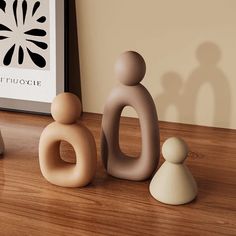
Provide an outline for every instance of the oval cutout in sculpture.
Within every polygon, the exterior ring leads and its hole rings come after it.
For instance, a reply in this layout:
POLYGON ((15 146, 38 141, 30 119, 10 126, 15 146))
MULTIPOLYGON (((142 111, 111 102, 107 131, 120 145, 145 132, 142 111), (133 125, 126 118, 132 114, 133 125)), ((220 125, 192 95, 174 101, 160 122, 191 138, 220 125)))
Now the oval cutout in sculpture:
POLYGON ((127 116, 130 117, 129 116, 133 117, 133 116, 137 117, 137 114, 135 110, 130 106, 126 106, 122 111, 120 120, 119 129, 119 145, 121 150, 124 154, 129 156, 133 158, 137 158, 140 156, 142 149, 141 151, 142 144, 141 129, 139 119, 132 118, 127 118, 127 116), (132 142, 127 142, 127 140, 132 140, 132 142))

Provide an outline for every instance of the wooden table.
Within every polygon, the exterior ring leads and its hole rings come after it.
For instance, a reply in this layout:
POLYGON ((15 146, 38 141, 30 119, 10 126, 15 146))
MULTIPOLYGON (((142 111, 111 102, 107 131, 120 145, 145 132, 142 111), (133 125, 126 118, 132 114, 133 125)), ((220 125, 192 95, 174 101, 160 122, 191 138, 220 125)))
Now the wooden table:
MULTIPOLYGON (((100 162, 100 133, 101 115, 84 114, 81 121, 89 127, 95 136, 98 149, 98 168, 96 177, 92 184, 85 188, 68 189, 51 185, 41 176, 38 160, 38 145, 40 134, 45 126, 53 120, 49 117, 4 112, 0 112, 0 125, 6 145, 6 154, 0 161, 0 235, 83 235, 205 235, 236 235, 236 130, 229 130, 160 122, 161 143, 170 136, 180 136, 188 142, 191 150, 187 164, 197 181, 199 188, 199 194, 196 200, 187 205, 179 206, 168 206, 155 201, 148 192, 149 182, 132 182, 116 179, 107 175, 100 162)), ((125 118, 121 120, 121 146, 125 153, 136 156, 140 151, 140 134, 137 119, 125 118)), ((67 159, 73 160, 73 152, 71 146, 63 144, 62 149, 63 158, 67 155, 67 159)))

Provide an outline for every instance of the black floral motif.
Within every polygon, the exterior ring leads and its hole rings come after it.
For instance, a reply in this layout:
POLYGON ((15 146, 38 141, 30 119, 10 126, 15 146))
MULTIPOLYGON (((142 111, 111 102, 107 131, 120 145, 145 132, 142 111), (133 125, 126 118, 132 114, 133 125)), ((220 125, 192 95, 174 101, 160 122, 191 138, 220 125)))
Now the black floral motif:
MULTIPOLYGON (((16 28, 19 28, 20 26, 24 26, 24 29, 27 29, 27 21, 36 21, 36 28, 30 28, 23 32, 25 42, 28 44, 22 46, 19 42, 15 42, 8 50, 4 56, 3 63, 4 65, 8 66, 12 63, 12 58, 16 55, 18 59, 18 64, 23 65, 26 54, 30 57, 33 63, 40 68, 44 68, 46 66, 46 62, 45 58, 41 55, 37 53, 32 51, 27 45, 34 45, 41 50, 47 50, 48 48, 47 43, 43 42, 43 38, 47 35, 46 31, 37 25, 42 25, 47 21, 46 16, 38 15, 38 10, 40 7, 40 1, 36 1, 33 5, 32 9, 29 9, 30 4, 28 4, 28 0, 24 0, 22 1, 18 0, 14 0, 13 3, 11 1, 12 6, 8 6, 5 0, 0 0, 0 11, 6 12, 6 8, 10 7, 12 10, 12 15, 15 22, 16 28), (22 11, 21 18, 18 15, 19 11, 22 11), (18 52, 14 53, 16 49, 18 52)), ((11 27, 0 23, 0 41, 10 39, 14 33, 14 29, 11 27)))
POLYGON ((4 12, 5 12, 6 4, 5 0, 0 0, 0 9, 4 12))
POLYGON ((38 0, 34 5, 32 13, 32 16, 34 16, 34 15, 39 7, 40 7, 40 3, 38 0))
POLYGON ((4 59, 4 65, 9 65, 11 62, 12 58, 15 48, 16 45, 14 44, 8 51, 5 56, 4 59))

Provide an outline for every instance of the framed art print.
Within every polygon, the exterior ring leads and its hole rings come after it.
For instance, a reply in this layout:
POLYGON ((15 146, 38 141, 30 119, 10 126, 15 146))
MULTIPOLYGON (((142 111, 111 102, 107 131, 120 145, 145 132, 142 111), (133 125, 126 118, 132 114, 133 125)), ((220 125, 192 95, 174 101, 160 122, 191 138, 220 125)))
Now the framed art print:
POLYGON ((66 37, 67 15, 65 9, 68 9, 66 5, 68 1, 60 0, 0 0, 0 108, 7 109, 33 112, 48 113, 50 110, 50 105, 53 99, 57 94, 66 90, 66 54, 66 37))

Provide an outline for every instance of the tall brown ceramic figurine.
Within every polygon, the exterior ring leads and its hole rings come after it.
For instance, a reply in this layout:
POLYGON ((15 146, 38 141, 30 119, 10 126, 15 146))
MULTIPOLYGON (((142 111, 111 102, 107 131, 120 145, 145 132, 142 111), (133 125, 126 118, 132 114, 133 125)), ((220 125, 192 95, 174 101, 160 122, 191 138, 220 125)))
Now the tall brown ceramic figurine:
POLYGON ((105 105, 102 123, 101 150, 101 154, 105 168, 110 175, 118 178, 137 181, 141 181, 149 178, 157 168, 160 154, 160 147, 158 121, 155 105, 151 96, 145 87, 140 84, 146 73, 146 67, 144 59, 137 52, 129 51, 122 54, 119 58, 116 64, 115 68, 116 78, 122 83, 113 89, 105 105), (138 115, 140 122, 142 138, 142 146, 141 155, 137 158, 129 157, 122 152, 119 145, 119 124, 122 111, 125 106, 130 106, 134 108, 138 115))
POLYGON ((65 187, 82 187, 90 183, 95 175, 97 158, 96 155, 96 145, 92 134, 86 127, 81 124, 77 124, 77 120, 81 114, 81 103, 77 96, 70 93, 62 93, 55 98, 51 107, 51 112, 55 122, 52 123, 45 128, 41 136, 39 146, 39 159, 41 172, 46 179, 53 184, 65 187), (71 144, 75 151, 76 155, 76 164, 71 164, 62 160, 60 156, 60 142, 63 140, 71 144))
POLYGON ((4 143, 1 132, 0 130, 0 155, 3 155, 5 151, 5 147, 4 143))

